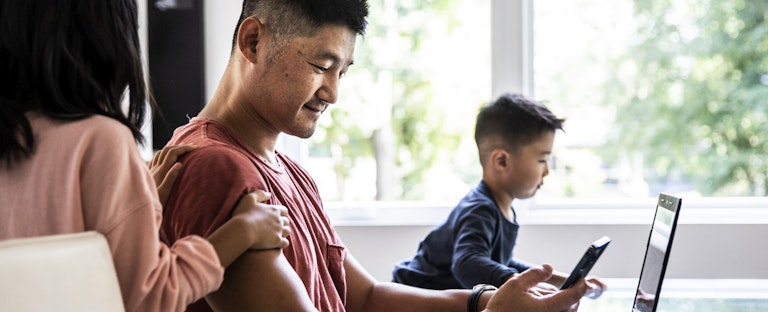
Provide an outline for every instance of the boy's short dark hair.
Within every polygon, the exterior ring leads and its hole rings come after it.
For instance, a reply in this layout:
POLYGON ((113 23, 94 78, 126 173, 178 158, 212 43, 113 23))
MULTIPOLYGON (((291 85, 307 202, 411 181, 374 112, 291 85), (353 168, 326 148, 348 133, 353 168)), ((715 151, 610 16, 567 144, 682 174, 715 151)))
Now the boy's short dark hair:
POLYGON ((517 154, 524 146, 534 142, 543 134, 548 131, 562 130, 563 119, 558 118, 542 104, 520 94, 507 93, 482 108, 477 116, 475 131, 475 138, 480 156, 481 164, 485 164, 486 154, 494 149, 501 148, 517 154))
POLYGON ((232 52, 237 48, 237 32, 242 22, 248 17, 267 18, 266 27, 280 40, 289 39, 297 35, 310 36, 323 25, 332 24, 345 26, 363 36, 367 25, 368 5, 367 0, 244 0, 240 17, 234 32, 232 44, 232 52))

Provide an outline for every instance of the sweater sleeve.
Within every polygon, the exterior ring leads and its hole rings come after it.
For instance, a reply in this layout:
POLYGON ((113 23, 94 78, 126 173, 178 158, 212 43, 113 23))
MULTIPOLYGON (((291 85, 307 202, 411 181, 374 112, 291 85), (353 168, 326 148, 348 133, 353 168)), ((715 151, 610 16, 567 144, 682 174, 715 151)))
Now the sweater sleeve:
POLYGON ((468 210, 458 219, 455 230, 456 241, 454 247, 453 260, 451 269, 457 281, 465 288, 472 288, 475 284, 485 283, 492 284, 498 287, 505 282, 507 277, 517 271, 503 264, 493 260, 494 241, 498 240, 495 236, 499 226, 494 207, 480 206, 468 210))
POLYGON ((154 181, 145 162, 141 158, 127 129, 100 129, 89 138, 89 144, 83 153, 83 163, 80 169, 84 216, 87 228, 96 230, 105 235, 110 247, 124 302, 127 311, 183 311, 187 305, 217 289, 223 280, 224 271, 212 245, 199 236, 189 236, 179 240, 171 246, 161 243, 159 239, 159 227, 162 221, 161 208, 154 181))
POLYGON ((527 270, 534 266, 534 265, 530 263, 525 261, 512 258, 513 259, 510 259, 507 265, 511 268, 515 269, 517 272, 515 273, 519 273, 527 270))

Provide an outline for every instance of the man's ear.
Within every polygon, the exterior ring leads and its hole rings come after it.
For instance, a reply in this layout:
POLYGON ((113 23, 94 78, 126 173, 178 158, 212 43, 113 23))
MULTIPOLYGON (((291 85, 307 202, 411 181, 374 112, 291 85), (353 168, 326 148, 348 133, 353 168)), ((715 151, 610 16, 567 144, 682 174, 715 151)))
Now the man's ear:
POLYGON ((238 30, 237 39, 238 48, 244 59, 246 59, 253 63, 257 63, 257 51, 264 45, 259 45, 260 40, 263 38, 265 30, 264 24, 260 20, 252 16, 245 19, 241 24, 238 30))

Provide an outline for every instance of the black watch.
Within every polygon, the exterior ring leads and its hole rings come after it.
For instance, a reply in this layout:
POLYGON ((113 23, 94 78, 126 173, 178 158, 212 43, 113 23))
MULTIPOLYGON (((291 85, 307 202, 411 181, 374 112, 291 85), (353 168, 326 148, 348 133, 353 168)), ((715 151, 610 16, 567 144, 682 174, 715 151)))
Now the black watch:
POLYGON ((468 301, 467 312, 478 312, 479 299, 480 299, 482 293, 488 290, 497 290, 497 287, 487 284, 478 284, 473 287, 470 295, 468 301))

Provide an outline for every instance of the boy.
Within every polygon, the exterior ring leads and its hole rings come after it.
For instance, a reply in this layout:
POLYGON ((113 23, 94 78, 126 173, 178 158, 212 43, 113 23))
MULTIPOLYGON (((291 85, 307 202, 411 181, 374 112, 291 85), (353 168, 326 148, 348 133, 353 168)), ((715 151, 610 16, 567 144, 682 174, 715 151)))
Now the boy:
MULTIPOLYGON (((433 230, 420 244, 416 256, 395 266, 393 273, 393 282, 431 289, 471 288, 480 284, 488 284, 498 287, 511 277, 526 270, 532 266, 512 257, 519 227, 512 204, 514 199, 524 199, 532 197, 543 183, 543 179, 548 173, 548 159, 551 153, 556 130, 562 130, 563 119, 557 118, 542 104, 518 94, 505 94, 480 110, 476 121, 475 138, 483 171, 482 181, 464 197, 451 213, 446 221, 433 230)), ((557 287, 561 286, 568 276, 560 272, 556 272, 547 282, 557 287)), ((594 278, 588 278, 589 289, 599 294, 606 285, 594 278)))

